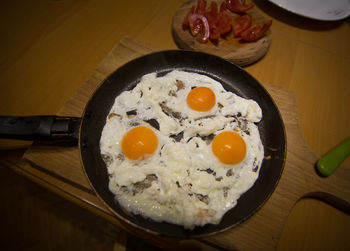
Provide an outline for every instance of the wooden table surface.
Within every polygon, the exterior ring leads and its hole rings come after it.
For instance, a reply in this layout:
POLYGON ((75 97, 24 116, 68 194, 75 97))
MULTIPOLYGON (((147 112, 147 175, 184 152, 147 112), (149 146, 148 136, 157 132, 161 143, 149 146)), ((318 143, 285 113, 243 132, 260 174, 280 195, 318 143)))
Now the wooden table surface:
MULTIPOLYGON (((0 71, 1 90, 0 95, 0 115, 26 115, 55 114, 80 86, 98 64, 121 38, 125 35, 164 49, 177 49, 170 32, 172 17, 176 10, 184 1, 178 0, 165 1, 157 0, 140 1, 90 0, 46 0, 24 1, 15 0, 0 2, 0 34, 1 38, 0 71)), ((321 22, 300 17, 282 10, 266 1, 255 1, 258 9, 268 18, 273 19, 271 47, 265 57, 259 62, 244 68, 262 83, 267 83, 294 91, 296 95, 301 128, 306 141, 317 154, 321 155, 350 135, 350 19, 334 22, 321 22)), ((303 199, 295 206, 284 229, 278 248, 280 250, 341 249, 345 250, 350 248, 350 241, 348 237, 350 222, 348 215, 324 203, 310 199, 303 199)), ((19 153, 31 143, 6 140, 0 140, 0 148, 6 151, 7 156, 0 161, 11 167, 22 161, 19 153)), ((350 166, 350 159, 346 159, 344 166, 350 166)))

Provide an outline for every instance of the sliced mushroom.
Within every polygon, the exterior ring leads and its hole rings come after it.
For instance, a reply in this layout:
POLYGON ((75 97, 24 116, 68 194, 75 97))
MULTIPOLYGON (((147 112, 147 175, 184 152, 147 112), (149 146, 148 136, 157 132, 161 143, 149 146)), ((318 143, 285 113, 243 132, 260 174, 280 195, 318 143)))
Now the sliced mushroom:
POLYGON ((139 193, 143 191, 143 190, 148 188, 151 187, 153 181, 159 180, 158 179, 158 177, 154 174, 148 174, 145 179, 139 182, 134 183, 133 186, 133 194, 139 193))

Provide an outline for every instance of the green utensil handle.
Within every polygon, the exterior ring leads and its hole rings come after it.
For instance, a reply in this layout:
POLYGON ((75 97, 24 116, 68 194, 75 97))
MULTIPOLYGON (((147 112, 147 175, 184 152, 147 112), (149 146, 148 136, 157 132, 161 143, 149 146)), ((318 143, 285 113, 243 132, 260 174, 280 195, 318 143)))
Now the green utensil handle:
POLYGON ((317 163, 317 169, 320 174, 324 176, 328 176, 332 174, 350 154, 350 138, 348 138, 321 158, 317 163))

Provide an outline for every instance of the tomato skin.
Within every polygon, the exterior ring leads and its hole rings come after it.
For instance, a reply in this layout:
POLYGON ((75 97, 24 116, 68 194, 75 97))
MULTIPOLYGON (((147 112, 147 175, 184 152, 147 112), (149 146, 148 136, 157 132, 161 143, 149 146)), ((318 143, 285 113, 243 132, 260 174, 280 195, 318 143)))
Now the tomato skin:
POLYGON ((214 1, 212 1, 210 6, 209 8, 205 13, 205 17, 207 18, 210 29, 210 34, 209 39, 211 40, 215 40, 219 39, 220 35, 219 31, 216 24, 217 23, 218 15, 218 7, 216 2, 214 1))
POLYGON ((217 23, 217 26, 219 30, 221 35, 222 35, 226 34, 232 30, 232 20, 230 14, 225 10, 221 11, 220 11, 217 23))
POLYGON ((197 40, 202 43, 206 43, 208 41, 209 37, 210 34, 208 21, 204 15, 196 13, 190 13, 188 16, 189 25, 191 32, 191 33, 193 36, 197 36, 197 40))
POLYGON ((239 16, 239 17, 235 19, 235 23, 233 27, 234 35, 235 38, 240 37, 242 32, 243 32, 246 30, 251 27, 252 23, 252 17, 248 14, 244 14, 246 15, 239 16))
POLYGON ((218 7, 216 2, 211 2, 211 4, 209 10, 204 13, 206 14, 204 14, 208 21, 209 25, 214 24, 215 24, 218 17, 218 7))
POLYGON ((237 13, 243 13, 254 7, 254 3, 245 4, 246 0, 226 0, 221 3, 219 11, 218 6, 216 1, 212 1, 209 8, 207 10, 207 0, 197 0, 197 6, 193 5, 185 18, 183 22, 183 28, 186 29, 188 28, 193 36, 201 43, 206 43, 209 39, 213 41, 218 40, 220 36, 228 33, 233 29, 234 38, 241 37, 242 41, 251 42, 257 41, 259 39, 264 35, 271 25, 272 21, 266 21, 263 26, 257 24, 252 26, 252 17, 248 14, 242 15, 236 18, 234 25, 232 25, 232 19, 228 10, 237 13))
POLYGON ((246 5, 245 2, 245 0, 226 0, 226 6, 231 12, 238 13, 243 13, 254 7, 255 5, 252 3, 246 5))
POLYGON ((227 10, 226 3, 227 2, 222 2, 222 4, 220 6, 220 12, 227 10))
POLYGON ((206 0, 198 0, 197 3, 197 5, 192 5, 190 10, 184 19, 183 24, 183 28, 185 29, 189 27, 189 23, 188 16, 191 14, 195 13, 204 15, 205 13, 207 3, 206 0))
POLYGON ((194 13, 195 9, 195 6, 193 5, 190 10, 188 14, 186 16, 183 22, 183 28, 185 29, 189 27, 189 25, 188 16, 193 13, 194 13))
POLYGON ((218 40, 219 39, 221 35, 220 31, 216 25, 212 25, 211 27, 210 25, 210 34, 209 39, 212 41, 218 40))
POLYGON ((260 39, 267 31, 272 24, 272 20, 268 20, 264 22, 263 27, 262 27, 258 24, 256 24, 252 26, 248 29, 241 33, 241 36, 244 41, 249 42, 254 42, 260 39))
POLYGON ((221 35, 225 34, 231 31, 232 27, 232 20, 229 13, 226 10, 225 4, 223 1, 224 7, 220 6, 220 12, 218 9, 217 3, 213 1, 210 6, 208 10, 207 12, 206 10, 205 17, 207 18, 210 29, 210 34, 209 39, 212 40, 217 40, 219 39, 221 35))
POLYGON ((197 6, 195 12, 196 13, 201 14, 205 14, 206 8, 207 3, 206 0, 198 0, 197 2, 197 6))

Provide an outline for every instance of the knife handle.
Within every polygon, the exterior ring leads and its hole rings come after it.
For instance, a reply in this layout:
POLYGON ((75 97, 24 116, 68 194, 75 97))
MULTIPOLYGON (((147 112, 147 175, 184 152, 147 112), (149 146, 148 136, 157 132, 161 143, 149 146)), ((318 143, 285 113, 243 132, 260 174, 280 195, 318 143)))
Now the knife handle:
POLYGON ((350 138, 348 138, 333 149, 321 158, 317 163, 317 169, 319 173, 323 176, 328 176, 332 174, 350 154, 350 138))
POLYGON ((78 140, 79 135, 79 131, 81 119, 72 117, 44 116, 0 116, 0 138, 23 140, 42 140, 46 141, 59 140, 78 140))

